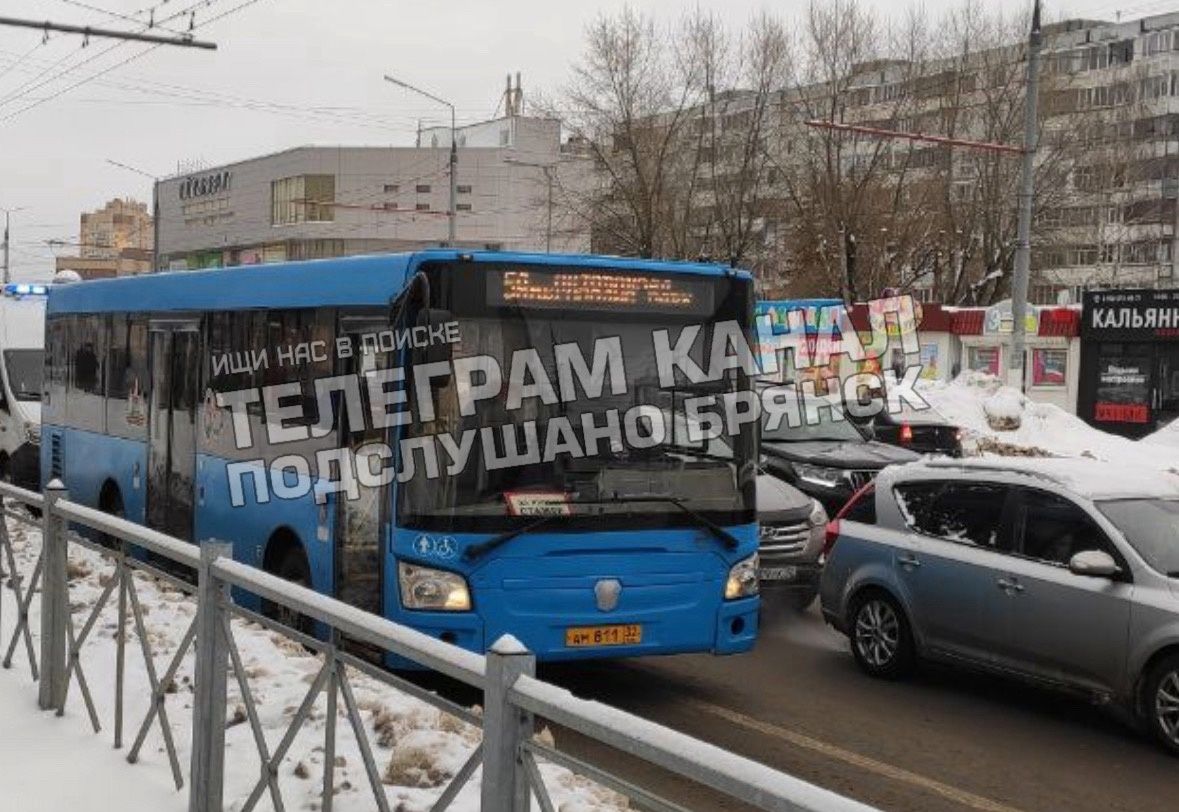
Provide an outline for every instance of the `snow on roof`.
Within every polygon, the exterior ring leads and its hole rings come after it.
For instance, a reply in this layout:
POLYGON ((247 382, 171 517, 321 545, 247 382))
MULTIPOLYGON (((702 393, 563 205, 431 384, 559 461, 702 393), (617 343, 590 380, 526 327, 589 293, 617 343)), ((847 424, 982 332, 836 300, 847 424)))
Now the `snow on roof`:
POLYGON ((951 460, 942 458, 913 463, 908 468, 943 471, 952 470, 968 473, 999 473, 1031 478, 1057 485, 1078 495, 1092 499, 1130 498, 1136 497, 1179 498, 1179 466, 1173 472, 1084 458, 1052 458, 1006 457, 951 460))

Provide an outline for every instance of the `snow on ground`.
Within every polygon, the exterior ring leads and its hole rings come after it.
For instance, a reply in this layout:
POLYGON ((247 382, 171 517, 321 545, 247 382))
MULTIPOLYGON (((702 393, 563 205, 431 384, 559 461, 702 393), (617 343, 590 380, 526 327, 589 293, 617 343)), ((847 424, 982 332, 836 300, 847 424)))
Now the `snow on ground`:
POLYGON ((1076 416, 1052 404, 1035 402, 988 374, 968 371, 949 383, 925 382, 917 389, 931 406, 949 421, 966 431, 964 447, 983 453, 1014 454, 1029 453, 1047 456, 1084 457, 1167 471, 1179 468, 1179 455, 1174 452, 1179 443, 1179 427, 1172 426, 1145 440, 1134 441, 1095 429, 1076 416), (1010 425, 1018 421, 1018 428, 1003 430, 994 428, 988 414, 996 425, 1010 425), (1159 436, 1171 432, 1169 445, 1159 436))
POLYGON ((1179 419, 1176 419, 1145 438, 1146 442, 1167 446, 1174 448, 1179 448, 1179 419))
MULTIPOLYGON (((127 812, 178 812, 186 807, 187 791, 175 792, 159 725, 155 725, 135 766, 124 759, 148 707, 149 685, 133 623, 129 623, 124 751, 112 750, 116 611, 113 594, 83 649, 82 661, 104 730, 93 734, 76 682, 71 686, 65 719, 36 709, 37 688, 30 678, 22 646, 9 670, 0 670, 0 762, 4 776, 0 809, 66 812, 81 808, 127 812)), ((427 810, 480 741, 479 730, 366 676, 348 672, 391 807, 402 812, 427 810)), ((234 633, 271 752, 277 746, 323 662, 321 657, 254 624, 234 621, 234 633)), ((287 809, 317 810, 323 779, 326 696, 323 692, 278 771, 287 809)), ((140 573, 135 575, 158 675, 162 675, 196 612, 193 599, 140 573)), ((239 810, 259 777, 260 761, 233 673, 229 682, 225 809, 239 810)), ((341 812, 367 812, 375 807, 358 748, 340 700, 336 743, 335 808, 341 812)), ((627 808, 625 799, 557 766, 541 764, 546 784, 559 810, 617 810, 627 808)), ((113 567, 98 555, 73 544, 70 554, 70 600, 75 628, 80 630, 113 567)), ((187 775, 191 737, 193 656, 189 651, 166 703, 183 771, 187 775)), ((17 522, 8 522, 20 570, 27 578, 39 553, 40 533, 17 522)), ((17 620, 13 591, 1 588, 0 640, 6 645, 17 620)), ((477 771, 451 808, 460 812, 478 810, 481 771, 477 771)), ((40 600, 33 600, 31 627, 36 645, 40 600)), ((266 794, 258 809, 272 808, 266 794)))

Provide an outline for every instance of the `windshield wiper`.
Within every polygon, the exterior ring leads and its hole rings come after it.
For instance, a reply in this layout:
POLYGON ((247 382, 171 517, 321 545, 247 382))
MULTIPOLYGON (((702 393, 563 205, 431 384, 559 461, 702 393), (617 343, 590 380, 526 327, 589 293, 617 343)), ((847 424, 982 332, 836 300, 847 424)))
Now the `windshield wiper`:
MULTIPOLYGON (((566 504, 573 505, 643 504, 648 503, 671 504, 689 516, 724 544, 727 549, 736 549, 740 542, 730 533, 703 515, 684 504, 682 500, 669 496, 615 497, 602 499, 572 500, 566 504)), ((548 514, 522 526, 500 534, 482 542, 468 546, 463 555, 464 559, 472 561, 503 545, 548 523, 557 518, 564 518, 569 514, 548 514)))
POLYGON ((671 504, 693 519, 702 527, 708 530, 714 537, 723 542, 726 548, 731 550, 737 548, 741 542, 729 532, 713 522, 705 516, 689 507, 681 500, 675 497, 653 495, 655 496, 621 497, 616 496, 602 499, 578 501, 572 504, 637 504, 650 503, 671 504))
POLYGON ((509 531, 504 532, 485 541, 468 546, 464 553, 464 559, 472 561, 520 536, 525 534, 565 514, 550 514, 538 518, 534 521, 509 531))

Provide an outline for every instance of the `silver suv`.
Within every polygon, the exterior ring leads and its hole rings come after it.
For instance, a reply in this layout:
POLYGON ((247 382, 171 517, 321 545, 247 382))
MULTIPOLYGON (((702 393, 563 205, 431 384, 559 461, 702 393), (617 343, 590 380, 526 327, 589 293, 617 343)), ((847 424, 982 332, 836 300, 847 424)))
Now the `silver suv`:
POLYGON ((1179 477, 1078 459, 932 461, 884 469, 873 487, 859 493, 828 527, 829 548, 819 591, 825 619, 850 638, 854 658, 869 675, 888 678, 902 677, 919 658, 967 664, 1086 694, 1097 701, 1121 703, 1136 713, 1165 747, 1179 756, 1179 477))

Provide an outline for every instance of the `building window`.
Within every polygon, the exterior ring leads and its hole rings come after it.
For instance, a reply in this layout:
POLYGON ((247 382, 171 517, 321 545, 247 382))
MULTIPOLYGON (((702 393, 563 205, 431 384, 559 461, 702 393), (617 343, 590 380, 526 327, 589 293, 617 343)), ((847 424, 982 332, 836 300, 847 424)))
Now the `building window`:
POLYGON ((968 348, 968 369, 975 371, 984 372, 994 375, 998 375, 1000 370, 1000 348, 996 346, 980 346, 968 348))
POLYGON ((431 193, 431 185, 427 184, 418 184, 416 187, 416 192, 420 194, 427 193, 431 193))
POLYGON ((464 212, 468 212, 472 211, 472 205, 469 203, 457 203, 455 207, 457 211, 464 212))
POLYGON ((284 225, 302 222, 334 222, 335 196, 335 175, 303 175, 272 181, 272 225, 284 225))
POLYGON ((1066 385, 1067 375, 1067 350, 1061 349, 1035 349, 1032 353, 1032 386, 1062 387, 1066 385))
POLYGON ((384 194, 395 194, 399 192, 400 188, 398 184, 384 184, 383 188, 384 194))
POLYGON ((430 211, 430 203, 416 203, 416 211, 430 211))
POLYGON ((456 188, 456 192, 459 194, 470 194, 472 191, 472 186, 460 184, 456 188))

